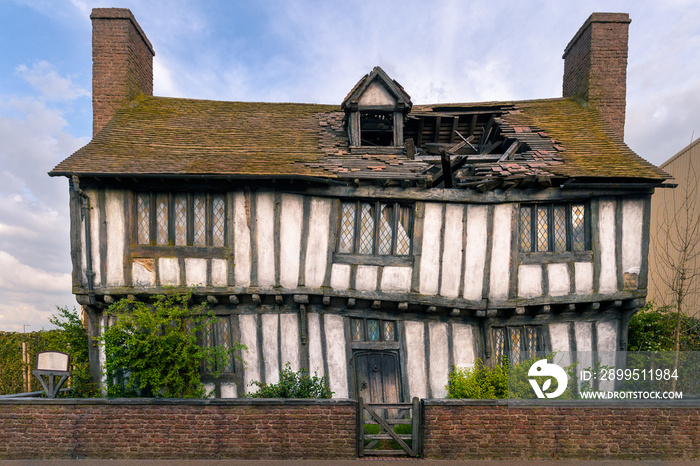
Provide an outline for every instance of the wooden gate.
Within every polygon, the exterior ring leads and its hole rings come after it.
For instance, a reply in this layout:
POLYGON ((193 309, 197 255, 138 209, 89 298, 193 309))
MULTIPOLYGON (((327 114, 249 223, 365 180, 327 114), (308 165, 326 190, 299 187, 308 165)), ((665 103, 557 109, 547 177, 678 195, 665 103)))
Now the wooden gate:
POLYGON ((358 424, 357 435, 357 444, 358 456, 405 456, 418 457, 421 452, 421 427, 422 429, 420 402, 418 398, 413 398, 412 403, 364 403, 361 396, 358 401, 358 407, 357 420, 358 424))

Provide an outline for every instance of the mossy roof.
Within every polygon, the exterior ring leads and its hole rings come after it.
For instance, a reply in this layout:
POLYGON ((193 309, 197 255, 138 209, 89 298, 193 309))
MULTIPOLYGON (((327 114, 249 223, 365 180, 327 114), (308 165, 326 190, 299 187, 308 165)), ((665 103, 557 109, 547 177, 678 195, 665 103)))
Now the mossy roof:
MULTIPOLYGON (((339 106, 312 104, 231 102, 155 97, 141 97, 118 111, 109 123, 85 146, 60 163, 49 174, 53 176, 89 175, 100 176, 152 175, 222 177, 309 177, 331 179, 422 179, 431 165, 419 160, 411 160, 402 154, 356 153, 350 151, 343 121, 344 115, 339 106)), ((501 128, 515 138, 524 133, 545 135, 557 153, 552 155, 555 162, 545 168, 552 175, 564 177, 627 178, 661 181, 668 177, 664 172, 640 158, 612 133, 595 110, 571 99, 551 99, 533 101, 469 104, 471 108, 499 106, 513 108, 500 117, 501 128)), ((431 112, 431 105, 418 105, 413 108, 416 113, 431 112)), ((442 110, 450 105, 440 104, 442 110)), ((466 104, 453 104, 460 108, 466 104)))

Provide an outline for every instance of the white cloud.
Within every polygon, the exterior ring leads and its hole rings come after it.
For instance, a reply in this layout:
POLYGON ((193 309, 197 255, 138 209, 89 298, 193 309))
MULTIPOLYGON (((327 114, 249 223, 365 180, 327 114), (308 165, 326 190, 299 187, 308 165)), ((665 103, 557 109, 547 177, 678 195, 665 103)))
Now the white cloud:
POLYGON ((20 74, 25 80, 42 93, 42 96, 51 101, 64 101, 76 99, 76 98, 90 95, 90 92, 75 85, 70 76, 60 76, 53 66, 49 63, 45 61, 41 61, 29 67, 25 65, 21 65, 16 68, 16 72, 20 74))

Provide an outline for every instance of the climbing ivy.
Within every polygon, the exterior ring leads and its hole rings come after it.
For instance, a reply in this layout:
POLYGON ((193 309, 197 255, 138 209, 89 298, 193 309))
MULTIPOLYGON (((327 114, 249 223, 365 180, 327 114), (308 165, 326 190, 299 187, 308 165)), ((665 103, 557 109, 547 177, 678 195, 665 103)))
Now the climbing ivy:
MULTIPOLYGON (((191 307, 192 291, 182 294, 156 295, 150 303, 125 298, 108 307, 108 313, 116 317, 116 323, 106 329, 102 338, 106 351, 107 394, 111 397, 147 397, 196 398, 208 395, 201 380, 200 367, 207 365, 211 367, 222 367, 221 362, 230 359, 236 350, 245 349, 244 345, 236 344, 229 348, 221 346, 199 346, 196 333, 204 332, 215 319, 204 304, 191 307)), ((220 375, 215 371, 214 376, 220 375)))

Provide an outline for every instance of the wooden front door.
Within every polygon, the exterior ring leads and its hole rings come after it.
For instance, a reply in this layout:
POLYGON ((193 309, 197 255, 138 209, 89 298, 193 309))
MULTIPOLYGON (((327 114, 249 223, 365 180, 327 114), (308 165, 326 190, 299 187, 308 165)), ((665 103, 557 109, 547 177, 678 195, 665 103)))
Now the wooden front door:
POLYGON ((393 351, 379 350, 363 350, 353 352, 356 376, 357 397, 362 397, 365 403, 394 403, 402 401, 398 353, 393 351))

